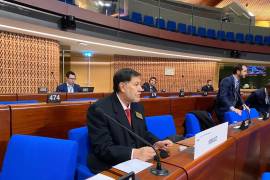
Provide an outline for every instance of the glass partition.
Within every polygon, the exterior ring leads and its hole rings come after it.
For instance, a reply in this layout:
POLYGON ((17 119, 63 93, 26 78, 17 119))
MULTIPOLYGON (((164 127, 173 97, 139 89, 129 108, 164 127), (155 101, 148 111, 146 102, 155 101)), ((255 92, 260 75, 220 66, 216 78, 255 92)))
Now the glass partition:
POLYGON ((174 21, 176 24, 176 31, 178 31, 178 23, 182 23, 188 25, 192 25, 196 27, 204 27, 208 29, 221 30, 233 32, 237 32, 246 34, 251 33, 259 34, 263 36, 269 36, 269 28, 255 27, 255 18, 248 15, 250 13, 241 13, 244 11, 233 5, 234 9, 238 9, 240 13, 239 15, 228 7, 221 9, 216 8, 193 5, 173 0, 65 0, 66 3, 75 5, 81 8, 89 10, 94 12, 101 13, 107 16, 113 16, 113 17, 133 22, 150 26, 158 27, 163 29, 167 29, 167 21, 174 21))

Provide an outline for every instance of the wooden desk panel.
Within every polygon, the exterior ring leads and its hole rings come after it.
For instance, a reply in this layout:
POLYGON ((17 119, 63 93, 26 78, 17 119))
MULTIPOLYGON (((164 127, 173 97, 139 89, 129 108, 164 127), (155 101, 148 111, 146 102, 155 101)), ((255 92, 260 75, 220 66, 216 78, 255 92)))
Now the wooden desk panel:
POLYGON ((6 149, 10 136, 10 110, 8 106, 0 106, 0 172, 1 170, 2 164, 4 157, 4 156, 6 149))
MULTIPOLYGON (((40 102, 46 102, 47 100, 47 98, 48 94, 20 94, 16 95, 18 96, 18 101, 23 100, 38 100, 40 102)), ((66 93, 58 93, 56 94, 60 94, 61 101, 65 101, 66 99, 66 93)))
POLYGON ((184 132, 184 124, 185 114, 193 110, 195 110, 196 104, 196 98, 198 97, 180 97, 182 98, 177 98, 171 99, 171 114, 173 115, 175 124, 177 131, 178 134, 183 134, 184 132))
POLYGON ((145 112, 145 116, 155 116, 160 115, 171 114, 170 103, 170 98, 166 98, 164 97, 162 98, 153 98, 141 99, 141 103, 143 104, 145 112))
POLYGON ((196 97, 196 102, 195 109, 198 110, 202 110, 206 111, 211 112, 214 110, 215 101, 216 97, 215 95, 210 95, 208 96, 204 96, 196 97))
POLYGON ((15 94, 0 94, 0 101, 17 101, 17 95, 15 94))
POLYGON ((233 164, 235 163, 235 156, 236 146, 233 138, 229 138, 227 141, 220 145, 216 148, 210 151, 196 160, 193 160, 194 154, 193 150, 190 148, 185 150, 181 152, 179 150, 179 145, 175 145, 169 149, 170 155, 167 159, 163 159, 163 162, 173 164, 173 165, 183 167, 188 173, 188 178, 192 180, 194 179, 199 180, 218 180, 216 179, 223 180, 229 180, 234 178, 234 168, 233 164))
POLYGON ((269 142, 270 136, 270 120, 269 120, 262 122, 262 128, 260 130, 260 140, 261 138, 260 147, 260 173, 258 174, 261 174, 266 171, 270 171, 270 140, 269 142))
POLYGON ((247 129, 243 131, 237 130, 230 128, 229 132, 229 136, 235 138, 236 142, 236 150, 235 171, 235 179, 238 180, 252 180, 257 179, 260 175, 259 171, 260 163, 260 145, 261 139, 260 135, 261 125, 260 123, 254 123, 247 129))
POLYGON ((51 137, 62 138, 67 138, 67 134, 68 130, 78 127, 85 126, 86 124, 86 115, 90 102, 72 102, 74 103, 52 104, 46 104, 24 105, 11 105, 12 121, 12 134, 25 134, 45 136, 51 137))
POLYGON ((67 93, 67 99, 72 99, 87 98, 95 98, 99 99, 104 97, 104 93, 67 93))

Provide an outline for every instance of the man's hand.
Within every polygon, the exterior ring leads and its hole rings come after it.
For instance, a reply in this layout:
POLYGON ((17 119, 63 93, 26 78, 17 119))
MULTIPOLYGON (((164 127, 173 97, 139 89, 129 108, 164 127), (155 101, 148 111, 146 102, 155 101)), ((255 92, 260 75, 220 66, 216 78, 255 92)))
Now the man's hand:
POLYGON ((154 144, 154 146, 156 149, 160 149, 167 150, 167 148, 173 145, 173 142, 170 140, 162 140, 164 141, 159 141, 154 144))
POLYGON ((137 149, 133 149, 133 157, 131 158, 136 159, 138 159, 143 161, 147 161, 151 159, 153 159, 153 158, 156 154, 152 147, 150 147, 146 146, 148 147, 144 147, 137 149))
POLYGON ((235 108, 232 110, 240 116, 242 115, 242 110, 235 108))

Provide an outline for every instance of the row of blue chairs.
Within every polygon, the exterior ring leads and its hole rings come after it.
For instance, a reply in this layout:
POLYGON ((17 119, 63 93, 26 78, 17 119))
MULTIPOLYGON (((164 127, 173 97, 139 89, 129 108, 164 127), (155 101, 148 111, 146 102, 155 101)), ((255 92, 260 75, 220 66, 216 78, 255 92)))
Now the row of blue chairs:
POLYGON ((0 101, 0 105, 7 105, 22 104, 32 104, 40 102, 37 100, 21 100, 19 101, 0 101))
POLYGON ((149 15, 142 16, 142 14, 137 12, 132 12, 131 17, 127 16, 121 17, 121 19, 132 21, 132 22, 142 24, 149 26, 158 28, 163 29, 174 32, 178 32, 195 36, 198 36, 212 39, 216 39, 224 41, 225 41, 254 44, 263 45, 270 45, 270 36, 254 35, 249 33, 249 34, 229 32, 226 32, 222 30, 217 31, 214 29, 202 27, 197 27, 192 25, 188 25, 183 23, 178 23, 178 24, 174 21, 169 20, 168 19, 167 24, 164 19, 160 18, 156 18, 155 20, 153 16, 147 16, 149 15))

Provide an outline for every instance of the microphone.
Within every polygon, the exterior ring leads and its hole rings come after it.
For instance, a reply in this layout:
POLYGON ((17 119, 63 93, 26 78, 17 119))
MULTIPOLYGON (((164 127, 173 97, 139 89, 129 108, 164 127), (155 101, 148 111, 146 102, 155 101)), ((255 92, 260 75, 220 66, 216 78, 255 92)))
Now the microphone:
POLYGON ((133 136, 145 144, 149 146, 154 150, 156 154, 156 158, 155 159, 157 163, 156 167, 150 169, 150 172, 155 175, 158 176, 167 176, 169 173, 167 169, 162 168, 161 164, 160 157, 157 151, 153 146, 153 145, 140 136, 135 133, 123 125, 115 119, 106 113, 100 108, 96 108, 96 112, 101 114, 105 116, 107 118, 111 120, 118 125, 127 131, 133 136))

